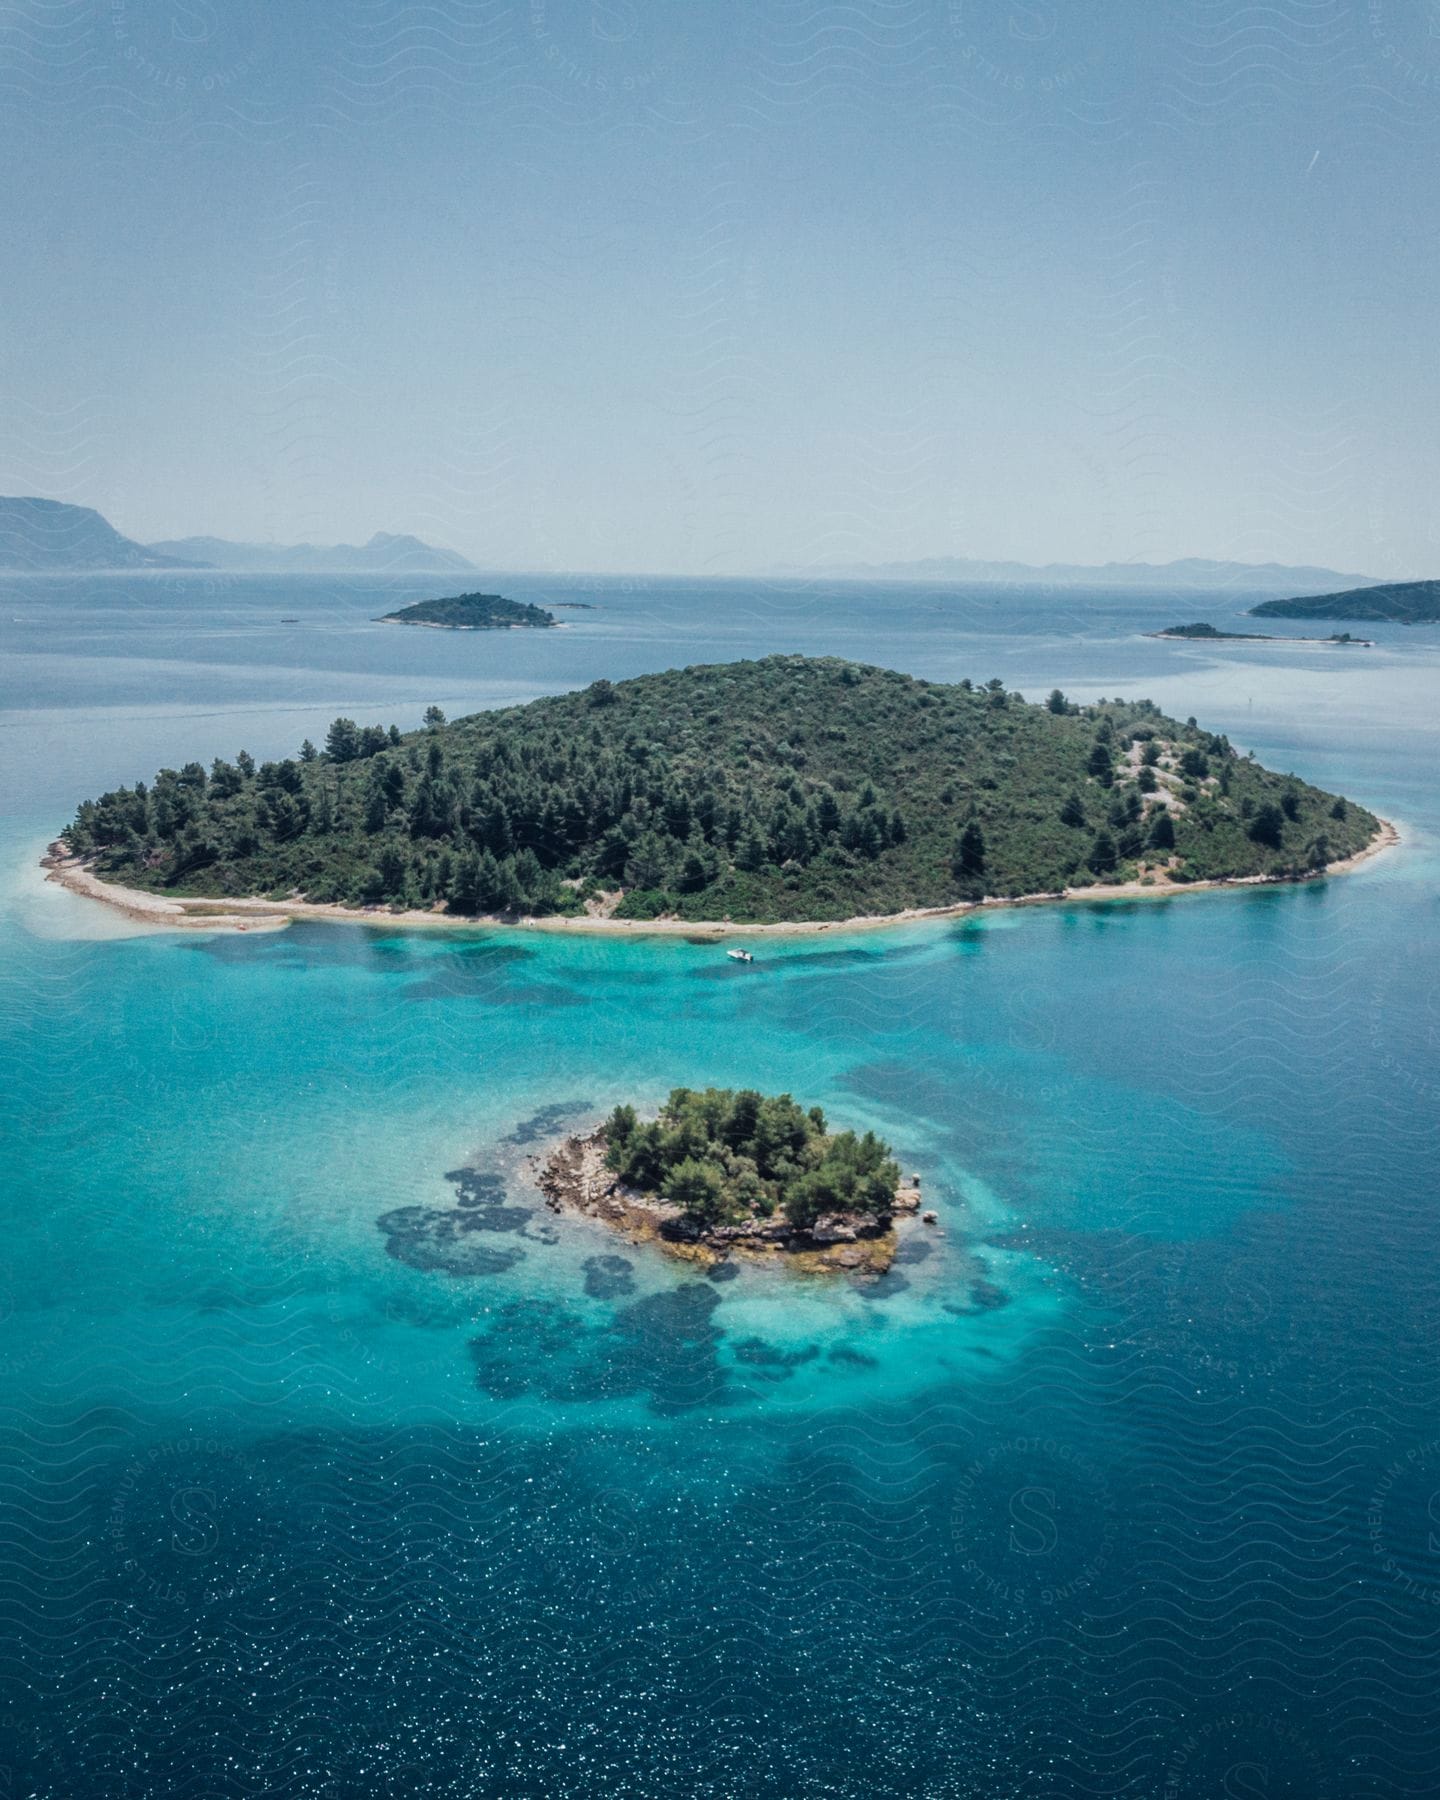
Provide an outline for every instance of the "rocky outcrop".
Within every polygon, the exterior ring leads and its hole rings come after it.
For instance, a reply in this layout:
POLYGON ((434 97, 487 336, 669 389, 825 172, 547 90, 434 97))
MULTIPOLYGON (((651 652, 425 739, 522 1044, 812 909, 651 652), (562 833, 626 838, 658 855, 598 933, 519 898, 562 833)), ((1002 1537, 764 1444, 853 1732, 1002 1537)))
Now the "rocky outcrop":
MULTIPOLYGON (((624 1232, 632 1242, 656 1242, 671 1253, 697 1262, 716 1263, 736 1254, 756 1260, 786 1259, 787 1265, 809 1272, 833 1270, 876 1276, 889 1268, 899 1246, 892 1220, 845 1213, 821 1215, 808 1230, 798 1229, 782 1217, 706 1226, 663 1198, 626 1187, 606 1165, 604 1134, 600 1130, 567 1139, 539 1162, 535 1180, 553 1211, 577 1211, 624 1232)), ((902 1188, 896 1196, 896 1211, 915 1212, 920 1206, 919 1190, 902 1188)))

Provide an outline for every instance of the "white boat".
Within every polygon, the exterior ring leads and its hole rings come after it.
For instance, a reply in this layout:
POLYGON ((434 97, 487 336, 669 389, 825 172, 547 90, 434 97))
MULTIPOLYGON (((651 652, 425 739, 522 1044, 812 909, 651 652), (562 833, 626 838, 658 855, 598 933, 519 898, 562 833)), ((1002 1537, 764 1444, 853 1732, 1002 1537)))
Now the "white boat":
POLYGON ((747 963, 754 962, 753 954, 747 951, 739 949, 732 949, 725 952, 731 960, 747 963))

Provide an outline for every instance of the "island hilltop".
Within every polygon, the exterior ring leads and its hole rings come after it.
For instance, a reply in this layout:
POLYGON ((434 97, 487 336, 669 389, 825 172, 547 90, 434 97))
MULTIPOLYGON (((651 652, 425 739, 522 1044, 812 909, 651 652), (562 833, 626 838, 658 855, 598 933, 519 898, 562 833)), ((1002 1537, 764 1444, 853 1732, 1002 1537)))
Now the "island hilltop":
POLYGON ((485 630, 556 627, 557 623, 550 612, 533 604, 515 601, 499 595, 473 593, 444 598, 421 601, 382 617, 380 622, 454 630, 485 630))
POLYGON ((1001 899, 1311 875, 1379 842, 1382 823, 1362 807, 1239 754, 1224 736, 1167 717, 1149 701, 1074 704, 1057 690, 1035 705, 997 681, 943 685, 836 659, 781 656, 643 676, 449 722, 433 707, 419 733, 336 719, 321 750, 307 742, 293 759, 194 761, 83 803, 53 853, 56 877, 119 904, 137 892, 202 903, 195 923, 213 922, 216 900, 247 899, 284 909, 386 907, 431 916, 794 924, 885 917, 1001 899))
POLYGON ((591 1134, 566 1140, 544 1163, 538 1182, 555 1210, 573 1207, 627 1234, 634 1241, 657 1240, 675 1253, 710 1262, 736 1252, 755 1256, 788 1255, 801 1267, 828 1267, 875 1274, 887 1268, 895 1255, 894 1213, 920 1207, 919 1189, 901 1186, 899 1169, 888 1146, 871 1133, 831 1132, 820 1108, 803 1109, 787 1094, 768 1098, 755 1091, 676 1088, 653 1121, 641 1122, 633 1106, 621 1105, 591 1134))
POLYGON ((1312 619, 1331 619, 1410 624, 1440 623, 1440 580, 1422 580, 1410 582, 1392 583, 1289 599, 1270 600, 1250 608, 1252 616, 1312 619))

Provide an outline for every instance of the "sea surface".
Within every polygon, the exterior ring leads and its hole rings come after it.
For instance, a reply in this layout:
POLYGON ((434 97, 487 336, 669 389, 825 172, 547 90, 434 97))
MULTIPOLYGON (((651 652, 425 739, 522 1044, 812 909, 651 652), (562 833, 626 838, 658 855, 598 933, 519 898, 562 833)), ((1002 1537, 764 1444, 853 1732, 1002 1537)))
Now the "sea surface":
POLYGON ((380 627, 377 614, 445 588, 420 579, 117 576, 0 580, 0 1183, 0 1796, 76 1800, 163 1796, 855 1796, 1429 1796, 1440 1792, 1440 782, 1440 629, 1376 629, 1377 649, 1158 643, 1142 633, 1185 619, 1239 620, 1248 597, 848 584, 505 578, 515 598, 567 603, 564 632, 455 635, 380 627), (1031 697, 1143 695, 1399 822, 1404 844, 1350 876, 1308 886, 1027 909, 891 931, 765 941, 748 967, 699 942, 305 923, 272 937, 147 932, 40 881, 35 859, 82 797, 194 757, 287 755, 339 713, 413 728, 430 702, 456 715, 610 677, 779 651, 845 655, 940 680, 999 676, 1031 697), (544 1208, 527 1177, 535 1148, 625 1096, 653 1103, 677 1083, 779 1087, 891 1139, 941 1221, 911 1228, 894 1272, 865 1288, 748 1269, 712 1279, 544 1208))

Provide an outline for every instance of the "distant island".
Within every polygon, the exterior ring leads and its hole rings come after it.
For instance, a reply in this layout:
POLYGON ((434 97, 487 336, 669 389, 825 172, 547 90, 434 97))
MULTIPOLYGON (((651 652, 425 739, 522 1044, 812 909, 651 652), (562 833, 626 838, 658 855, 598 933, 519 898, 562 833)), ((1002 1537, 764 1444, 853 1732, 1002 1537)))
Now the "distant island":
POLYGON ((1223 631, 1209 623, 1199 622, 1194 624, 1172 626, 1159 631, 1145 634, 1151 638, 1212 641, 1236 641, 1270 643, 1313 643, 1345 645, 1356 647, 1373 647, 1373 641, 1353 637, 1349 632, 1335 633, 1325 638, 1293 637, 1264 634, 1223 631))
POLYGON ((108 571, 178 570, 201 567, 201 563, 167 554, 121 535, 94 509, 41 498, 25 497, 0 497, 0 570, 33 573, 108 571))
POLYGON ((1209 881, 1300 878, 1357 856, 1380 839, 1382 823, 1362 807, 1239 754, 1224 736, 1169 718, 1148 700, 1072 703, 1058 690, 1032 704, 997 680, 944 685, 833 658, 774 656, 757 661, 670 670, 447 722, 435 707, 418 733, 336 719, 320 749, 306 742, 292 759, 193 762, 81 804, 56 852, 57 877, 121 905, 151 895, 198 902, 205 918, 227 897, 270 906, 272 922, 294 911, 386 907, 428 918, 565 917, 602 924, 661 921, 786 927, 950 910, 988 900, 1156 890, 1209 881))
POLYGON ((791 565, 780 571, 793 576, 811 575, 855 579, 907 580, 977 584, 1124 589, 1232 589, 1244 593, 1279 589, 1284 593, 1333 587, 1342 583, 1359 587, 1370 578, 1306 565, 1257 564, 1201 558, 1186 558, 1159 564, 1114 561, 1096 565, 1057 563, 1031 565, 1015 561, 991 561, 951 556, 938 556, 912 561, 823 565, 807 569, 791 565))
POLYGON ((634 1240, 656 1240, 681 1254, 711 1262, 736 1251, 751 1255, 787 1254, 807 1265, 879 1274, 895 1257, 894 1213, 919 1210, 919 1189, 904 1186, 889 1147, 872 1133, 831 1132, 820 1107, 804 1110, 788 1093, 769 1098, 753 1090, 676 1088, 653 1121, 641 1122, 633 1105, 618 1105, 596 1132, 566 1140, 546 1161, 538 1181, 555 1210, 571 1207, 623 1231, 634 1240))
POLYGON ((473 572, 474 565, 457 552, 428 544, 414 535, 376 532, 364 545, 329 545, 238 542, 205 535, 159 541, 150 549, 225 571, 257 573, 306 573, 347 572, 389 574, 473 572))
POLYGON ((1250 609, 1253 616, 1329 619, 1415 624, 1440 622, 1440 580, 1424 580, 1411 582, 1386 584, 1306 597, 1267 601, 1250 609))
POLYGON ((141 543, 121 535, 94 509, 38 497, 0 497, 0 571, 46 573, 146 570, 216 570, 277 573, 350 572, 394 574, 471 572, 475 566, 458 553, 426 544, 413 535, 376 532, 365 545, 262 544, 235 542, 206 535, 141 543))
POLYGON ((419 602, 383 616, 381 622, 459 630, 489 630, 519 628, 548 628, 557 625, 552 613, 537 606, 492 594, 472 593, 419 602))

